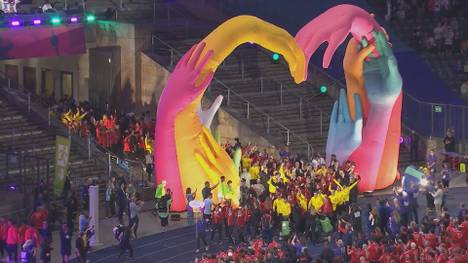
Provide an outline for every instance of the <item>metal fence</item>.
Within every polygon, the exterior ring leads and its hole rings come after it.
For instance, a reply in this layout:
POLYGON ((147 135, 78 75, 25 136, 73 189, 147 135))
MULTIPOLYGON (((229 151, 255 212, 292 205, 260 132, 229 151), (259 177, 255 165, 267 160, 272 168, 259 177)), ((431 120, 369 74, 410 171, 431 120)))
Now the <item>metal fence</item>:
POLYGON ((441 104, 427 102, 423 102, 419 100, 407 93, 404 93, 403 104, 403 112, 402 116, 403 122, 410 127, 420 133, 426 136, 439 137, 444 137, 448 128, 452 128, 455 132, 455 137, 462 141, 468 140, 468 107, 459 105, 441 104))
POLYGON ((37 184, 42 180, 45 182, 50 182, 51 169, 50 168, 51 163, 49 159, 36 156, 31 156, 21 152, 8 152, 8 150, 4 153, 0 153, 0 186, 2 191, 14 191, 29 194, 30 187, 37 184))

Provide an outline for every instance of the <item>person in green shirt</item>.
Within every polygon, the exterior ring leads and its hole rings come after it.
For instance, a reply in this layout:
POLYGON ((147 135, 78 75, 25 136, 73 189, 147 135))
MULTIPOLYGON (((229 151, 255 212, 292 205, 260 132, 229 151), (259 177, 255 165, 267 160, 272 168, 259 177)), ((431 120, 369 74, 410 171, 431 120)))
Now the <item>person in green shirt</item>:
POLYGON ((220 179, 219 187, 218 192, 218 202, 220 202, 225 199, 226 199, 226 194, 228 191, 228 186, 226 182, 225 181, 225 176, 221 176, 220 179))
POLYGON ((227 184, 224 194, 224 199, 227 200, 231 200, 235 197, 234 194, 234 189, 232 185, 232 181, 230 179, 227 183, 227 184))
POLYGON ((154 194, 155 200, 155 210, 157 210, 153 213, 155 214, 157 213, 160 201, 162 197, 166 195, 166 182, 164 179, 157 187, 155 191, 155 196, 154 194))

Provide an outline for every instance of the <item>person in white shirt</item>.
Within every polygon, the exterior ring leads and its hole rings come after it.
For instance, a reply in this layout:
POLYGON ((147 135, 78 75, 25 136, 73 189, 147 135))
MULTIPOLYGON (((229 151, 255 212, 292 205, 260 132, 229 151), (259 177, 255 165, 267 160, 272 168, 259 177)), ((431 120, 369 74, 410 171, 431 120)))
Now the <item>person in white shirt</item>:
POLYGON ((45 1, 42 7, 42 11, 45 12, 54 8, 52 6, 49 2, 49 0, 45 0, 45 1))
POLYGON ((246 186, 249 187, 250 187, 250 183, 251 177, 250 173, 248 172, 246 168, 243 168, 242 171, 241 176, 240 174, 241 179, 245 179, 246 183, 246 186))
POLYGON ((445 39, 444 44, 445 44, 446 52, 451 53, 452 49, 453 49, 454 33, 450 27, 448 26, 445 32, 445 36, 444 34, 445 39))

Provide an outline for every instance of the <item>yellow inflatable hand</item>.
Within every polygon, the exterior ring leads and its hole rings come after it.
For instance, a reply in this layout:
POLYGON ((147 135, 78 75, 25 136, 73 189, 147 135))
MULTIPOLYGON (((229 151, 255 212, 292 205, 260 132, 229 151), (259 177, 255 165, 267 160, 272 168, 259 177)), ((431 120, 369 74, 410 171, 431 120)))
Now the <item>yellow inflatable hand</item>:
MULTIPOLYGON (((226 182, 230 180, 234 189, 232 204, 238 204, 240 182, 238 173, 233 162, 229 156, 218 144, 208 129, 202 125, 196 113, 205 90, 201 90, 199 95, 195 98, 193 102, 178 113, 175 123, 175 132, 177 156, 183 189, 189 186, 193 188, 202 189, 206 180, 214 184, 218 183, 221 176, 225 176, 226 182)), ((289 64, 290 71, 297 83, 305 80, 304 67, 305 56, 290 34, 286 31, 274 25, 252 16, 238 16, 223 23, 198 44, 195 50, 202 50, 198 52, 193 52, 190 58, 194 58, 198 67, 209 52, 213 53, 202 69, 195 83, 196 87, 203 82, 208 74, 212 74, 227 56, 238 46, 247 42, 253 42, 274 52, 281 53, 289 64)), ((286 180, 284 174, 281 179, 286 180)))
POLYGON ((253 16, 246 15, 242 15, 233 18, 225 22, 219 26, 200 42, 206 43, 206 47, 201 56, 202 58, 208 50, 213 50, 213 55, 197 81, 201 82, 209 72, 214 72, 217 68, 224 60, 228 56, 232 53, 235 48, 242 44, 249 42, 257 44, 271 51, 283 55, 289 66, 290 72, 296 83, 300 83, 306 79, 305 72, 305 55, 292 36, 285 30, 272 24, 253 16))
POLYGON ((344 70, 347 89, 347 97, 351 118, 355 121, 355 109, 354 94, 359 94, 364 119, 366 118, 368 109, 367 94, 366 94, 364 77, 363 73, 364 61, 367 56, 375 50, 375 46, 370 45, 359 51, 357 41, 353 38, 351 38, 348 43, 346 50, 345 56, 343 62, 343 66, 344 70))

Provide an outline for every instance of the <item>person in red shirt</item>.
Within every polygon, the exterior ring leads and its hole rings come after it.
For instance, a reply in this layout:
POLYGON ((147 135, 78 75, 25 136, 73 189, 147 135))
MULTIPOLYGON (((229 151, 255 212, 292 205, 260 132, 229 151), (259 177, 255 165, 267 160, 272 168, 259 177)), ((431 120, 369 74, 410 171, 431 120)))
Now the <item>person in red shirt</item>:
POLYGON ((35 247, 36 247, 40 246, 41 242, 37 229, 29 225, 25 231, 25 232, 24 236, 25 240, 32 240, 35 247))
POLYGON ((8 262, 12 262, 12 261, 16 262, 18 258, 18 246, 19 242, 18 237, 18 230, 16 226, 12 220, 9 220, 8 223, 7 228, 8 226, 6 242, 8 255, 8 262))
POLYGON ((226 210, 225 208, 226 214, 225 212, 226 220, 226 236, 229 242, 230 242, 233 244, 235 244, 233 237, 232 238, 234 228, 236 221, 236 214, 237 214, 235 210, 231 205, 229 201, 227 201, 226 204, 226 210))
POLYGON ((246 213, 244 208, 239 208, 238 210, 237 208, 235 223, 238 235, 238 241, 241 242, 246 242, 245 235, 246 216, 246 213))
POLYGON ((22 225, 18 228, 18 235, 19 245, 22 247, 26 240, 25 237, 25 231, 26 231, 28 227, 28 224, 25 220, 22 225))
POLYGON ((130 135, 127 133, 123 140, 123 149, 124 155, 125 153, 128 157, 131 154, 132 150, 131 144, 130 141, 130 135))
POLYGON ((47 212, 42 209, 40 209, 32 213, 31 218, 32 219, 30 219, 33 226, 34 227, 38 230, 40 230, 42 227, 43 222, 47 220, 47 212))
POLYGON ((213 243, 216 232, 218 232, 219 238, 219 243, 222 243, 223 238, 222 231, 222 226, 224 222, 224 217, 222 204, 218 204, 214 209, 212 213, 212 224, 211 229, 212 227, 211 238, 211 243, 212 241, 213 243))
POLYGON ((367 248, 366 253, 367 251, 367 259, 372 262, 378 261, 379 257, 379 247, 377 243, 373 241, 370 241, 367 248))
POLYGON ((352 247, 348 248, 348 252, 347 253, 349 257, 350 263, 359 263, 360 261, 360 257, 364 255, 363 254, 362 250, 357 247, 353 245, 352 247))
POLYGON ((0 253, 2 258, 4 258, 5 257, 6 247, 7 229, 8 231, 6 219, 2 217, 0 217, 0 253))

